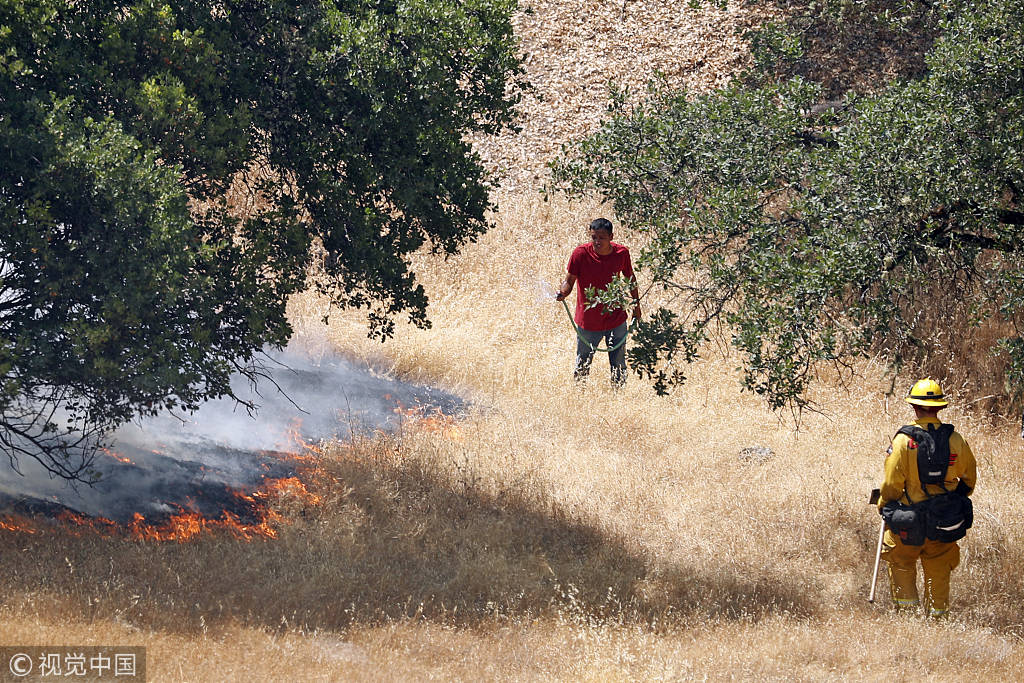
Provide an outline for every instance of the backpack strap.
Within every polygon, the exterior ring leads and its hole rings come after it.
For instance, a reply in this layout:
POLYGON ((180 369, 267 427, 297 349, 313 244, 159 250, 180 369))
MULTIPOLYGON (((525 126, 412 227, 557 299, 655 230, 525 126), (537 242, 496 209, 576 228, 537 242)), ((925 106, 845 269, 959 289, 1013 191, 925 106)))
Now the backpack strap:
MULTIPOLYGON (((943 493, 950 493, 945 484, 945 480, 948 473, 949 465, 950 447, 949 442, 954 430, 954 426, 950 423, 940 423, 937 427, 933 425, 929 425, 929 435, 932 436, 934 446, 937 457, 941 457, 942 469, 942 475, 939 481, 933 483, 941 488, 943 493)), ((921 486, 927 495, 926 485, 921 486)))

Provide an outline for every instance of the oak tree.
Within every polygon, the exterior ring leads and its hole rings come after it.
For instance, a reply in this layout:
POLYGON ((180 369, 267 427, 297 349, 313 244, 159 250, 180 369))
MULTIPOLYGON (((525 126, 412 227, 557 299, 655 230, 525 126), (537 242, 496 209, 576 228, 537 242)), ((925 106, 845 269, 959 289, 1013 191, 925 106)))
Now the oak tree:
MULTIPOLYGON (((685 380, 685 365, 697 360, 712 333, 723 328, 742 358, 744 387, 765 397, 772 407, 807 405, 807 386, 823 364, 849 365, 850 360, 884 346, 895 363, 910 357, 919 345, 917 320, 937 297, 959 296, 969 289, 975 321, 998 316, 1007 333, 987 350, 1007 354, 1006 392, 1020 398, 1024 385, 1024 129, 1024 4, 1011 0, 936 0, 926 3, 855 3, 862 13, 874 6, 894 13, 872 18, 898 25, 909 17, 935 34, 922 69, 906 78, 829 101, 820 84, 778 66, 801 55, 800 35, 778 24, 753 34, 756 64, 725 88, 705 94, 688 93, 655 80, 645 98, 613 92, 609 116, 597 133, 569 147, 554 167, 554 186, 575 194, 596 192, 612 202, 619 218, 640 233, 644 247, 637 262, 669 301, 642 324, 629 355, 633 367, 662 391, 685 380)), ((970 333, 971 321, 947 321, 970 333)))
POLYGON ((485 230, 491 181, 467 141, 467 133, 492 133, 514 125, 514 106, 525 83, 510 19, 516 0, 0 0, 0 447, 15 468, 22 457, 36 458, 54 475, 88 482, 95 450, 109 430, 131 418, 169 408, 192 409, 205 399, 231 394, 229 378, 235 372, 257 373, 260 349, 285 344, 292 332, 284 311, 288 296, 305 286, 314 254, 321 274, 313 283, 339 307, 367 307, 372 334, 387 338, 399 313, 424 327, 427 299, 406 258, 421 247, 449 255, 485 230))

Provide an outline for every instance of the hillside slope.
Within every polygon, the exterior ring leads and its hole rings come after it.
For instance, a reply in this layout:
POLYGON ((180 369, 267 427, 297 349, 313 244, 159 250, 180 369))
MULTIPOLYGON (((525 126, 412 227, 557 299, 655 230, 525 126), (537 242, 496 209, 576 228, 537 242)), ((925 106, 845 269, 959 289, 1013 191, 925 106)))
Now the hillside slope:
POLYGON ((617 0, 609 3, 592 0, 526 0, 515 25, 523 47, 528 77, 536 91, 522 102, 522 132, 477 142, 485 162, 503 177, 506 191, 519 191, 537 187, 547 164, 565 143, 595 129, 606 107, 609 83, 641 93, 655 73, 661 73, 671 83, 699 92, 723 86, 734 72, 746 64, 749 55, 740 34, 763 21, 768 14, 766 7, 746 7, 732 2, 726 11, 713 8, 694 10, 685 2, 659 2, 655 0, 617 0))

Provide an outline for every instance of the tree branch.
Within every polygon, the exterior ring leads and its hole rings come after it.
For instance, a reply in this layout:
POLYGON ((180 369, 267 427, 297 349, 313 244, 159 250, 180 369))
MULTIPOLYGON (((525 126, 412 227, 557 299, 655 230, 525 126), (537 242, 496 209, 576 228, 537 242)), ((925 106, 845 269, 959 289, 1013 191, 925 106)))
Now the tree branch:
POLYGON ((1024 226, 1024 212, 1007 209, 1000 209, 997 214, 1000 223, 1010 225, 1024 226))
POLYGON ((1022 245, 1010 240, 1003 240, 967 232, 959 231, 940 234, 931 244, 940 247, 948 247, 955 241, 959 243, 974 246, 984 250, 989 250, 1007 253, 1014 253, 1020 250, 1022 245))
POLYGON ((833 139, 808 130, 797 132, 796 137, 807 146, 823 146, 831 148, 836 148, 840 145, 833 139))

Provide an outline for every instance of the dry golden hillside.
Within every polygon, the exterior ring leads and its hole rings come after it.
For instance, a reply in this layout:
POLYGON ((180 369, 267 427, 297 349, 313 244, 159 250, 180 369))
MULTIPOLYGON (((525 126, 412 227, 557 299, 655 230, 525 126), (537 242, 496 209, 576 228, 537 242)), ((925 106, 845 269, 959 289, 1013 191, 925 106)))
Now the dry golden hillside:
POLYGON ((522 131, 516 135, 479 141, 480 152, 488 166, 504 177, 504 185, 508 191, 527 192, 538 187, 549 162, 565 143, 595 130, 605 109, 610 81, 639 93, 656 73, 662 73, 670 83, 699 92, 723 86, 734 72, 746 64, 747 54, 740 33, 764 20, 767 8, 732 6, 723 11, 708 7, 697 11, 684 2, 659 2, 652 0, 597 2, 586 0, 534 0, 523 4, 532 11, 520 12, 515 26, 524 50, 527 75, 535 90, 520 106, 522 131))
MULTIPOLYGON (((606 207, 539 196, 545 165, 563 142, 593 129, 600 118, 608 79, 640 88, 654 68, 698 91, 720 85, 747 59, 737 32, 764 19, 761 10, 731 3, 728 11, 691 11, 685 2, 533 0, 517 20, 537 97, 524 102, 521 134, 477 142, 485 159, 506 174, 491 232, 446 262, 422 254, 415 265, 431 298, 429 331, 400 325, 395 338, 382 345, 367 339, 365 321, 359 311, 336 315, 323 327, 324 303, 309 294, 291 302, 298 343, 313 355, 335 349, 397 376, 454 390, 471 401, 467 415, 455 421, 412 421, 396 436, 326 445, 308 487, 319 503, 281 494, 278 538, 250 541, 213 533, 183 544, 158 544, 96 536, 0 534, 0 642, 30 644, 61 642, 147 645, 151 680, 568 680, 1024 680, 1024 478, 1020 470, 1021 441, 1011 425, 973 413, 955 401, 947 416, 970 441, 979 458, 976 521, 953 577, 953 618, 937 623, 890 612, 884 574, 874 606, 867 602, 879 517, 867 503, 891 435, 912 413, 898 398, 909 378, 898 378, 895 393, 880 361, 864 361, 853 379, 823 381, 813 390, 820 412, 794 416, 769 412, 758 398, 742 392, 728 348, 712 346, 679 391, 661 398, 634 376, 623 390, 612 390, 600 357, 587 383, 572 383, 574 335, 562 309, 542 294, 561 278, 570 249, 585 238, 585 225, 606 207)), ((615 238, 629 245, 628 225, 615 238)))

